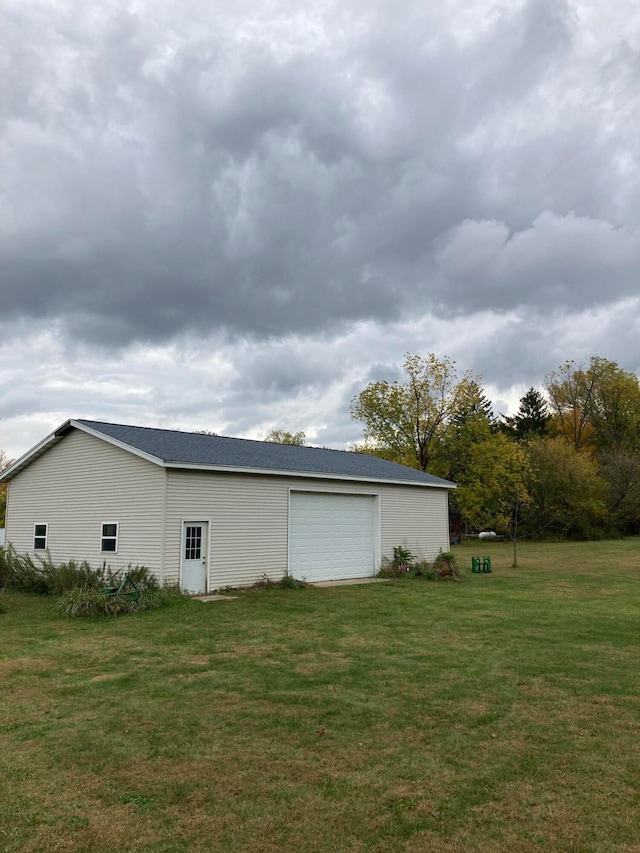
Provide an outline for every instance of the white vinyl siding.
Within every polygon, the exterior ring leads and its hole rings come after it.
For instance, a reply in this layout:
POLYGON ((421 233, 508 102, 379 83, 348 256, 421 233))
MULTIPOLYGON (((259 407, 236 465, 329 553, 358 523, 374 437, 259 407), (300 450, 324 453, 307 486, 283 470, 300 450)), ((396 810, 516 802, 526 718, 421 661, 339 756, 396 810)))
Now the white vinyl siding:
POLYGON ((448 489, 408 488, 400 486, 386 486, 381 491, 381 546, 382 554, 388 557, 393 557, 393 548, 399 545, 410 550, 414 556, 426 559, 432 559, 441 551, 448 551, 450 547, 448 509, 448 489))
POLYGON ((200 519, 209 521, 208 565, 209 575, 208 590, 228 585, 249 585, 265 575, 273 580, 280 579, 287 571, 288 488, 278 478, 249 475, 219 474, 204 472, 169 469, 168 475, 166 518, 165 579, 176 583, 179 577, 181 532, 183 520, 200 519))
POLYGON ((114 570, 125 568, 129 564, 143 564, 159 574, 162 534, 162 502, 165 472, 162 468, 83 432, 74 430, 15 476, 9 484, 9 510, 7 516, 6 542, 11 542, 19 553, 33 552, 35 523, 47 519, 47 545, 53 561, 85 560, 98 567, 105 559, 114 570), (101 525, 114 519, 119 519, 117 553, 101 551, 101 525))
POLYGON ((447 489, 359 483, 348 481, 320 481, 307 478, 216 473, 169 469, 168 474, 166 511, 165 580, 177 582, 179 577, 181 530, 182 521, 194 518, 209 519, 209 591, 228 585, 248 585, 266 577, 278 581, 288 570, 288 511, 290 490, 378 496, 381 552, 375 555, 376 571, 382 554, 392 558, 394 546, 402 545, 418 556, 433 560, 439 551, 449 549, 447 489))

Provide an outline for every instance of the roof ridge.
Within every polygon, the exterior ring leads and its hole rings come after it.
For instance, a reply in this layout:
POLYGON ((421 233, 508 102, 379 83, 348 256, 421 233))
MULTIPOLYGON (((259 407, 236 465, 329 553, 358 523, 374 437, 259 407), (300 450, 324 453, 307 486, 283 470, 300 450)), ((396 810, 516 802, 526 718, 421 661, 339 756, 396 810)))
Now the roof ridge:
MULTIPOLYGON (((94 420, 82 418, 71 419, 88 425, 92 424, 136 429, 159 432, 166 432, 181 435, 185 435, 194 436, 199 435, 205 438, 220 438, 231 441, 248 442, 259 444, 267 444, 275 446, 288 447, 294 447, 311 450, 323 450, 338 453, 356 453, 359 451, 350 451, 345 449, 333 448, 311 445, 297 445, 280 442, 272 442, 262 439, 253 439, 227 435, 202 433, 195 431, 181 430, 173 428, 158 427, 154 427, 94 420)), ((384 460, 390 462, 393 460, 384 460)))

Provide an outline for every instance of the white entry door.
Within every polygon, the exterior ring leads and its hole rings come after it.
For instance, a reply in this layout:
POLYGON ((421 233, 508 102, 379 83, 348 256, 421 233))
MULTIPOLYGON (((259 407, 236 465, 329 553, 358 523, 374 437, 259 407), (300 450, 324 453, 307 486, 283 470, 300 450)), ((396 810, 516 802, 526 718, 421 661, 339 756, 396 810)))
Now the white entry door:
POLYGON ((181 570, 181 587, 184 591, 192 593, 205 593, 207 589, 207 554, 208 526, 207 522, 189 522, 183 522, 182 541, 181 570))

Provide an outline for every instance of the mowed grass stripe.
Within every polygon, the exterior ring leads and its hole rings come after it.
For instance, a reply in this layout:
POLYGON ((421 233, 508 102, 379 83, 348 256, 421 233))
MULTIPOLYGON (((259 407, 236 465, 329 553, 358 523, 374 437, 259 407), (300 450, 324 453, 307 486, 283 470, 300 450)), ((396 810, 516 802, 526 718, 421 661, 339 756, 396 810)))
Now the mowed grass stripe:
POLYGON ((472 553, 490 554, 495 571, 490 575, 468 575, 464 583, 429 583, 418 580, 328 589, 266 591, 215 604, 194 603, 99 622, 60 620, 50 600, 5 594, 8 612, 0 616, 2 707, 0 722, 0 850, 7 851, 219 850, 224 851, 490 851, 495 850, 636 851, 640 842, 638 817, 639 739, 640 540, 601 543, 526 544, 519 552, 520 569, 512 569, 509 546, 497 544, 458 548, 459 561, 469 565, 472 553))

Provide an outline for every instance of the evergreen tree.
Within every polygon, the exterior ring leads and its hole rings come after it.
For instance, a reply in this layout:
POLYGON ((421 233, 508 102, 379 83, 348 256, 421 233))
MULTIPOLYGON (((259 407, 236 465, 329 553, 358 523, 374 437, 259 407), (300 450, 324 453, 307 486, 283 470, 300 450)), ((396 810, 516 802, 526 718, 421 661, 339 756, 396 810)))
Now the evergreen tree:
POLYGON ((518 441, 524 441, 536 437, 547 436, 552 418, 544 398, 540 392, 532 387, 521 397, 519 408, 515 416, 505 418, 502 427, 518 441))
POLYGON ((459 411, 452 419, 452 425, 460 431, 464 431, 473 423, 481 424, 492 432, 496 427, 496 421, 493 411, 492 405, 485 395, 482 388, 477 381, 471 379, 467 399, 461 407, 459 411))

